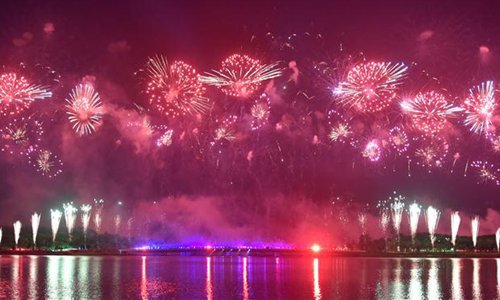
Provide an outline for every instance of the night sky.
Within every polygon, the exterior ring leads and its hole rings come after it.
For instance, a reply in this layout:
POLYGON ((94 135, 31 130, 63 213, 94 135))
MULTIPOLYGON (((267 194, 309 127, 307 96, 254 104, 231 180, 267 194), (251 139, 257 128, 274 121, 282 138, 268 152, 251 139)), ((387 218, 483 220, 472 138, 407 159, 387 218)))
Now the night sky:
MULTIPOLYGON (((300 233, 305 235, 335 226, 335 213, 341 205, 353 214, 369 205, 368 211, 377 216, 376 203, 389 197, 395 191, 423 204, 486 216, 488 208, 499 210, 500 186, 491 183, 479 184, 472 170, 463 176, 467 161, 487 160, 500 166, 499 154, 493 153, 484 139, 471 134, 456 120, 452 120, 454 129, 446 134, 450 149, 443 167, 430 170, 413 165, 412 176, 408 177, 407 160, 387 157, 376 163, 365 160, 357 149, 328 142, 328 112, 335 104, 329 92, 328 80, 318 75, 315 67, 350 56, 370 60, 403 62, 411 66, 411 72, 428 74, 425 80, 412 75, 406 88, 421 89, 433 81, 459 102, 470 87, 483 81, 500 79, 500 22, 500 3, 496 1, 341 1, 225 1, 214 3, 210 1, 50 1, 9 1, 0 5, 0 63, 6 71, 21 72, 51 86, 53 97, 35 102, 29 110, 43 121, 44 133, 41 145, 59 156, 63 162, 62 173, 55 178, 44 177, 29 164, 27 157, 3 154, 0 158, 0 224, 10 224, 17 218, 27 222, 30 214, 36 210, 48 215, 48 209, 65 202, 92 203, 94 198, 104 198, 106 212, 133 216, 138 221, 156 212, 172 241, 219 237, 296 242, 300 233), (272 104, 269 125, 256 133, 246 128, 249 104, 239 100, 228 99, 213 87, 207 87, 207 95, 214 107, 201 119, 170 120, 150 108, 140 72, 148 58, 156 54, 164 55, 170 60, 182 60, 194 66, 201 73, 217 68, 222 60, 233 53, 247 54, 268 63, 278 61, 284 69, 283 76, 261 87, 270 94, 272 104), (84 80, 94 84, 106 109, 102 124, 93 135, 80 137, 72 131, 65 114, 64 101, 72 88, 84 80), (239 115, 242 119, 236 141, 213 143, 213 133, 218 121, 228 113, 239 115), (159 149, 141 127, 145 120, 174 129, 173 145, 159 149), (295 81, 290 63, 296 61, 299 77, 295 81), (461 155, 452 174, 451 167, 455 151, 461 155), (285 130, 277 131, 275 126, 284 124, 285 130), (123 201, 123 207, 116 207, 117 201, 123 201), (49 77, 47 69, 55 71, 49 77)), ((493 127, 500 125, 498 117, 493 119, 493 127)), ((8 121, 5 116, 0 122, 3 127, 8 121)))

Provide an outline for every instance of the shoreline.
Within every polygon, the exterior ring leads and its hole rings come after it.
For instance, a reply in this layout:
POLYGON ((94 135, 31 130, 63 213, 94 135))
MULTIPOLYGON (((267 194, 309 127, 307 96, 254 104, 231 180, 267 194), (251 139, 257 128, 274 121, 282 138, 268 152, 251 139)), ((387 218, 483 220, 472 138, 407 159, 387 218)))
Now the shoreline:
POLYGON ((188 256, 237 257, 349 257, 372 258, 500 258, 500 252, 494 251, 482 251, 432 252, 377 252, 355 251, 341 251, 324 249, 319 252, 314 252, 308 249, 304 250, 298 249, 252 249, 222 248, 210 249, 197 248, 193 249, 166 249, 158 250, 124 249, 81 250, 63 250, 59 251, 43 250, 29 250, 25 249, 15 250, 0 250, 0 256, 5 255, 14 255, 31 256, 35 255, 44 256, 48 255, 63 256, 184 256, 188 256))

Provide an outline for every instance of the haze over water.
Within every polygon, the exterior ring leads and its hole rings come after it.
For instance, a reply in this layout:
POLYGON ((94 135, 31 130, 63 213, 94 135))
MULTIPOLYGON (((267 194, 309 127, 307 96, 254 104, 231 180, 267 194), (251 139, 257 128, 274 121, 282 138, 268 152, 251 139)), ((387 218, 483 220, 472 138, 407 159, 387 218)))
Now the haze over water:
POLYGON ((500 297, 500 259, 464 259, 350 258, 302 257, 298 258, 244 257, 130 256, 126 257, 108 256, 0 256, 0 298, 15 299, 161 299, 372 299, 494 299, 500 297))

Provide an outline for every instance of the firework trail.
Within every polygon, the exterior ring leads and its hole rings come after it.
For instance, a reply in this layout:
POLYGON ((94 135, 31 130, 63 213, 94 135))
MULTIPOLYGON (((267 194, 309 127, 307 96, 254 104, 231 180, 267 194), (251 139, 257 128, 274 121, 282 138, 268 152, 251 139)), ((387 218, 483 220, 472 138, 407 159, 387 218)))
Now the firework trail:
POLYGON ((463 109, 456 107, 449 103, 445 96, 435 91, 429 91, 431 92, 419 93, 414 99, 402 101, 400 105, 404 113, 410 116, 411 121, 414 128, 427 134, 431 135, 440 131, 443 129, 448 119, 454 116, 458 112, 463 109))
POLYGON ((29 155, 32 150, 37 148, 44 133, 41 122, 34 120, 32 116, 27 117, 22 117, 11 119, 4 128, 0 128, 0 139, 1 143, 0 148, 1 151, 12 155, 16 154, 21 155, 29 155))
POLYGON ((472 239, 474 248, 475 248, 477 244, 477 240, 479 231, 479 218, 478 216, 474 216, 471 221, 471 223, 472 239))
POLYGON ((69 240, 71 243, 72 239, 72 233, 75 225, 77 208, 74 207, 72 203, 65 203, 63 204, 64 214, 65 220, 68 232, 69 240))
POLYGON ((66 100, 67 103, 66 108, 69 121, 72 125, 73 130, 80 136, 92 134, 101 125, 103 110, 99 95, 95 90, 93 86, 89 84, 80 84, 73 89, 66 100))
POLYGON ((368 142, 368 143, 365 147, 362 153, 363 157, 367 157, 370 161, 374 162, 379 161, 379 160, 381 156, 381 147, 379 146, 379 142, 376 140, 372 140, 368 142))
POLYGON ((25 78, 14 73, 5 73, 0 75, 0 114, 4 116, 17 114, 30 107, 31 103, 34 101, 51 97, 52 93, 45 87, 40 85, 32 84, 25 78))
POLYGON ((495 184, 496 186, 500 185, 500 178, 499 180, 500 169, 496 168, 494 164, 487 161, 473 161, 470 166, 476 171, 478 178, 478 183, 482 184, 486 184, 490 182, 495 184))
POLYGON ((406 75, 408 67, 403 64, 393 64, 385 62, 369 62, 356 65, 348 72, 346 80, 339 83, 338 87, 334 89, 333 94, 339 96, 339 101, 343 106, 353 107, 358 110, 367 113, 371 113, 380 111, 390 106, 397 95, 396 90, 406 75))
POLYGON ((58 210, 51 210, 53 209, 50 210, 51 214, 51 226, 53 242, 54 244, 55 242, 58 230, 62 216, 62 212, 58 210))
POLYGON ((198 77, 197 71, 191 66, 181 61, 175 61, 170 65, 164 56, 156 56, 149 59, 146 65, 146 73, 148 77, 147 86, 145 92, 149 97, 150 104, 159 112, 168 117, 175 117, 201 113, 205 113, 209 107, 209 101, 205 95, 205 89, 198 77))
POLYGON ((464 124, 473 132, 477 134, 486 134, 489 132, 489 128, 492 124, 492 117, 496 106, 495 95, 495 87, 493 81, 482 82, 480 85, 474 87, 469 90, 469 95, 464 102, 465 119, 464 124))
POLYGON ((220 70, 213 70, 207 73, 203 76, 199 76, 200 81, 206 84, 216 86, 225 94, 233 97, 246 98, 251 97, 261 86, 264 81, 281 76, 282 72, 277 63, 267 65, 262 63, 258 60, 245 55, 235 54, 228 57, 222 62, 220 70))
POLYGON ((102 219, 102 213, 104 202, 104 200, 102 199, 94 199, 95 204, 94 205, 95 210, 94 215, 94 224, 96 233, 99 234, 101 233, 102 219))
POLYGON ((421 206, 416 203, 414 203, 409 206, 408 212, 409 216, 410 228, 412 240, 413 244, 414 243, 417 230, 418 226, 419 218, 421 211, 421 206))
POLYGON ((426 214, 426 218, 428 230, 430 237, 432 247, 434 247, 435 239, 435 232, 437 228, 439 220, 440 215, 440 211, 431 206, 430 205, 427 209, 426 214))
POLYGON ((451 217, 451 241, 454 247, 455 245, 456 247, 456 239, 458 232, 461 220, 460 216, 458 211, 454 211, 456 212, 452 212, 451 217))
POLYGON ((270 113, 271 104, 270 103, 270 99, 264 92, 257 101, 253 105, 250 110, 250 113, 252 117, 252 121, 251 126, 252 130, 256 130, 261 128, 267 124, 270 113))
MULTIPOLYGON (((497 251, 500 251, 500 228, 498 228, 495 235, 497 248, 497 251)), ((0 243, 1 241, 1 227, 0 229, 0 243)))
POLYGON ((84 238, 84 242, 86 246, 87 240, 87 234, 91 216, 91 213, 90 213, 92 206, 87 204, 83 205, 82 205, 80 209, 82 212, 81 218, 82 222, 84 238))
POLYGON ((32 216, 31 219, 32 226, 33 238, 34 247, 36 248, 36 240, 39 227, 41 216, 41 215, 35 212, 32 216))
POLYGON ((14 230, 15 244, 16 248, 17 248, 20 235, 22 224, 19 220, 13 224, 14 230))
POLYGON ((37 150, 31 155, 30 159, 31 163, 39 173, 50 178, 55 177, 62 173, 62 161, 54 154, 48 150, 37 150))

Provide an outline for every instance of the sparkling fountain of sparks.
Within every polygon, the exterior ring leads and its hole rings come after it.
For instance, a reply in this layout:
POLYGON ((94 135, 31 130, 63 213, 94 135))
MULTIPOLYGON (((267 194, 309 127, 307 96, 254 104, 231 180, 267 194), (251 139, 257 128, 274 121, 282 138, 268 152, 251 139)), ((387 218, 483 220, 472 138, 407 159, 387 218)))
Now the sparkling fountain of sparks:
POLYGON ((99 234, 101 233, 102 223, 102 213, 103 209, 104 201, 103 199, 94 199, 94 206, 95 210, 94 215, 94 224, 96 233, 99 234))
POLYGON ((403 196, 399 195, 399 196, 394 197, 394 201, 391 203, 392 219, 393 226, 395 230, 398 237, 399 237, 402 219, 402 217, 404 210, 405 205, 404 202, 405 198, 403 196))
POLYGON ((102 119, 103 109, 99 94, 91 84, 80 84, 73 89, 66 100, 67 103, 66 108, 69 121, 72 125, 73 130, 80 136, 92 134, 100 126, 102 119))
POLYGON ((32 228, 33 236, 33 240, 34 246, 36 249, 36 240, 40 223, 41 215, 35 212, 32 216, 31 219, 32 228))
POLYGON ((221 70, 213 70, 203 76, 199 76, 200 81, 206 84, 218 87, 224 94, 235 97, 244 98, 250 97, 258 91, 264 81, 278 77, 282 75, 282 72, 277 63, 269 64, 268 65, 264 64, 259 60, 246 55, 234 54, 225 59, 221 64, 221 70))
POLYGON ((456 212, 452 212, 451 217, 451 241, 454 247, 456 246, 456 239, 461 221, 461 219, 458 211, 454 211, 456 212))
POLYGON ((408 212, 409 216, 410 228, 412 240, 413 244, 414 243, 416 234, 417 232, 418 224, 421 211, 421 207, 418 203, 414 203, 409 206, 408 212))
POLYGON ((384 237, 387 233, 388 227, 389 227, 390 219, 390 214, 385 210, 383 210, 380 216, 380 226, 384 234, 384 237))
POLYGON ((387 62, 369 62, 355 65, 348 73, 345 81, 339 83, 338 87, 334 89, 333 94, 339 96, 339 101, 342 105, 352 107, 363 112, 370 113, 381 111, 391 105, 397 95, 397 87, 401 84, 407 73, 407 66, 401 63, 395 64, 387 62))
POLYGON ((27 79, 14 73, 4 73, 0 75, 0 114, 5 116, 17 114, 28 108, 31 104, 34 101, 51 97, 52 93, 45 86, 30 83, 27 79))
POLYGON ((435 208, 431 206, 429 206, 426 211, 426 218, 428 230, 430 237, 432 247, 434 247, 435 239, 435 232, 437 228, 439 220, 440 215, 440 211, 435 208))
POLYGON ((475 248, 477 244, 477 240, 479 231, 479 218, 478 216, 474 216, 471 221, 471 225, 472 239, 474 248, 475 248))
POLYGON ((62 212, 58 210, 51 210, 53 209, 50 210, 51 214, 51 227, 52 233, 53 243, 55 243, 56 238, 60 223, 62 216, 62 212))
POLYGON ((87 204, 83 204, 80 209, 82 212, 81 218, 82 222, 84 238, 84 242, 86 246, 87 240, 87 234, 91 216, 91 214, 90 212, 92 208, 92 206, 87 204))
POLYGON ((64 214, 65 220, 68 232, 69 240, 70 241, 72 241, 72 233, 75 225, 77 208, 72 205, 74 204, 70 203, 65 203, 63 204, 64 214))
POLYGON ((370 161, 374 162, 379 161, 379 160, 381 156, 381 148, 378 141, 376 140, 372 140, 368 142, 368 143, 365 147, 362 153, 363 157, 367 157, 370 161))
POLYGON ((486 134, 489 132, 489 128, 492 124, 492 117, 496 107, 495 92, 495 86, 493 81, 482 82, 480 85, 474 87, 469 90, 469 95, 464 102, 465 119, 464 124, 473 132, 477 134, 486 134))
POLYGON ((366 235, 367 218, 366 213, 362 212, 358 214, 358 219, 361 229, 362 235, 366 235))
POLYGON ((22 224, 19 220, 13 224, 14 230, 15 244, 16 248, 17 248, 20 235, 22 224))
POLYGON ((448 119, 454 116, 456 113, 461 111, 462 109, 451 104, 449 102, 445 96, 435 91, 428 92, 417 94, 415 98, 409 100, 405 100, 400 103, 403 113, 409 115, 411 119, 414 128, 427 134, 431 135, 440 131, 443 129, 448 119))
POLYGON ((203 114, 209 109, 209 100, 205 95, 205 88, 199 79, 196 69, 187 63, 180 61, 175 61, 169 64, 165 56, 156 56, 149 59, 146 65, 146 73, 148 77, 147 87, 145 91, 149 98, 150 103, 158 112, 163 114, 168 117, 174 117, 196 114, 203 114))

